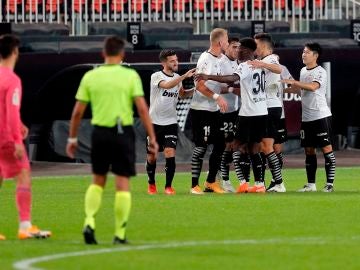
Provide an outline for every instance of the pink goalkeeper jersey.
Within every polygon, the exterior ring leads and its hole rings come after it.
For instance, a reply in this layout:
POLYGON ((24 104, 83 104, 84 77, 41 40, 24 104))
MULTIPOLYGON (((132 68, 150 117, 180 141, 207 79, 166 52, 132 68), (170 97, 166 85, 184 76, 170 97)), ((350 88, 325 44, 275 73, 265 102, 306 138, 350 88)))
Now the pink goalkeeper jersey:
POLYGON ((2 145, 9 142, 13 142, 18 144, 22 143, 23 140, 21 132, 22 123, 20 115, 20 108, 22 92, 21 83, 20 79, 10 68, 0 67, 0 145, 2 145))

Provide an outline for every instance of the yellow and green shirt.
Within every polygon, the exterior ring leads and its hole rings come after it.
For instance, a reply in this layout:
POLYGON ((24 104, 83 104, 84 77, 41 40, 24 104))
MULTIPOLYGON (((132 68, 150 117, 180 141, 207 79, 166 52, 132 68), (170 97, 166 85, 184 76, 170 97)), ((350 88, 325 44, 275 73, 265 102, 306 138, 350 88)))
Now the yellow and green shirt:
POLYGON ((133 101, 135 97, 144 96, 141 79, 135 70, 119 65, 104 65, 86 73, 82 79, 76 96, 76 100, 92 104, 91 105, 92 111, 92 124, 105 127, 112 127, 116 126, 119 117, 123 126, 133 125, 134 121, 133 116, 133 101))

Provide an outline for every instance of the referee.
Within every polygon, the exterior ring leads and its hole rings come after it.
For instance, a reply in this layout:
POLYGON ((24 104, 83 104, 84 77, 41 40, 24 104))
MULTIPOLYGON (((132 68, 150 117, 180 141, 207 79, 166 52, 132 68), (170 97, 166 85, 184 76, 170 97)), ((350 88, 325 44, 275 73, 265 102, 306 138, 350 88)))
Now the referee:
POLYGON ((114 244, 127 244, 125 233, 131 206, 131 195, 129 189, 129 177, 135 176, 135 136, 133 128, 133 103, 135 103, 140 117, 149 136, 149 151, 156 154, 158 150, 154 130, 148 112, 148 108, 144 96, 141 80, 136 71, 120 65, 125 56, 125 42, 117 36, 106 38, 103 52, 105 64, 86 73, 82 79, 76 97, 76 103, 71 117, 70 130, 67 147, 67 153, 69 157, 74 158, 76 149, 78 145, 77 138, 78 128, 86 108, 89 103, 92 109, 92 123, 94 127, 91 142, 92 148, 91 152, 93 179, 92 184, 88 187, 85 197, 85 220, 83 233, 86 244, 97 244, 95 237, 95 217, 100 207, 108 172, 114 173, 116 190, 114 206, 115 214, 115 231, 114 244))

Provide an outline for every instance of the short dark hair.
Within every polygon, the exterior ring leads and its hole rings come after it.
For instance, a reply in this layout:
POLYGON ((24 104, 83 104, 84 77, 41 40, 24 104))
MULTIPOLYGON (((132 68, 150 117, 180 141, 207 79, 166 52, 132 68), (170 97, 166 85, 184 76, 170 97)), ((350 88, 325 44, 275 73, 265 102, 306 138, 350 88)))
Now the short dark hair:
POLYGON ((250 49, 250 50, 255 51, 257 47, 255 40, 252 38, 246 37, 248 38, 242 38, 240 41, 240 45, 243 47, 250 49))
POLYGON ((167 60, 167 57, 171 56, 176 55, 176 52, 173 50, 169 49, 165 49, 161 51, 159 55, 159 58, 160 62, 163 62, 167 60))
POLYGON ((117 36, 111 36, 105 39, 104 47, 104 51, 107 57, 108 56, 117 56, 124 50, 125 46, 125 41, 121 38, 117 36))
POLYGON ((236 37, 229 37, 228 39, 228 43, 231 44, 233 42, 240 42, 240 39, 236 37))
POLYGON ((273 48, 274 47, 274 43, 271 35, 267 33, 259 33, 254 36, 254 39, 260 40, 262 42, 266 42, 270 48, 273 48))
POLYGON ((0 36, 0 57, 4 59, 6 59, 13 53, 15 49, 19 47, 20 43, 20 40, 15 36, 10 34, 7 34, 0 36))
POLYGON ((305 46, 306 47, 310 49, 310 51, 317 53, 319 56, 320 57, 322 53, 322 46, 321 48, 320 44, 315 42, 316 43, 306 43, 305 46))

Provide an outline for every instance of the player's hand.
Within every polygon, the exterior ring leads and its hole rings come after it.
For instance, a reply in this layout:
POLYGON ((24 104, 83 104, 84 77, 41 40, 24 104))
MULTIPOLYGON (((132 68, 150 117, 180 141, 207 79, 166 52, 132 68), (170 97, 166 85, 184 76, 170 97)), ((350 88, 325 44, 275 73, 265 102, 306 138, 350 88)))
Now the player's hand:
POLYGON ((21 127, 21 132, 23 139, 26 139, 27 138, 29 133, 29 130, 23 123, 21 127))
POLYGON ((208 75, 200 73, 201 74, 196 74, 194 75, 194 79, 196 82, 199 81, 203 80, 206 81, 208 80, 208 75))
POLYGON ((191 69, 184 74, 185 78, 189 78, 193 77, 196 71, 196 68, 192 68, 194 69, 191 69))
POLYGON ((148 150, 151 154, 155 155, 155 157, 157 156, 159 148, 158 143, 157 143, 155 138, 149 138, 148 146, 148 150))
POLYGON ((22 144, 17 144, 15 143, 14 157, 19 160, 21 160, 23 157, 25 152, 24 145, 22 144))
POLYGON ((75 153, 77 149, 78 145, 78 143, 76 142, 68 142, 66 148, 66 152, 69 158, 74 159, 75 157, 75 153))
POLYGON ((224 113, 228 110, 228 106, 226 100, 221 96, 219 96, 216 100, 217 104, 219 107, 221 112, 224 113))
POLYGON ((264 68, 264 63, 262 61, 258 60, 254 60, 246 62, 251 66, 251 68, 255 69, 256 68, 264 68))

